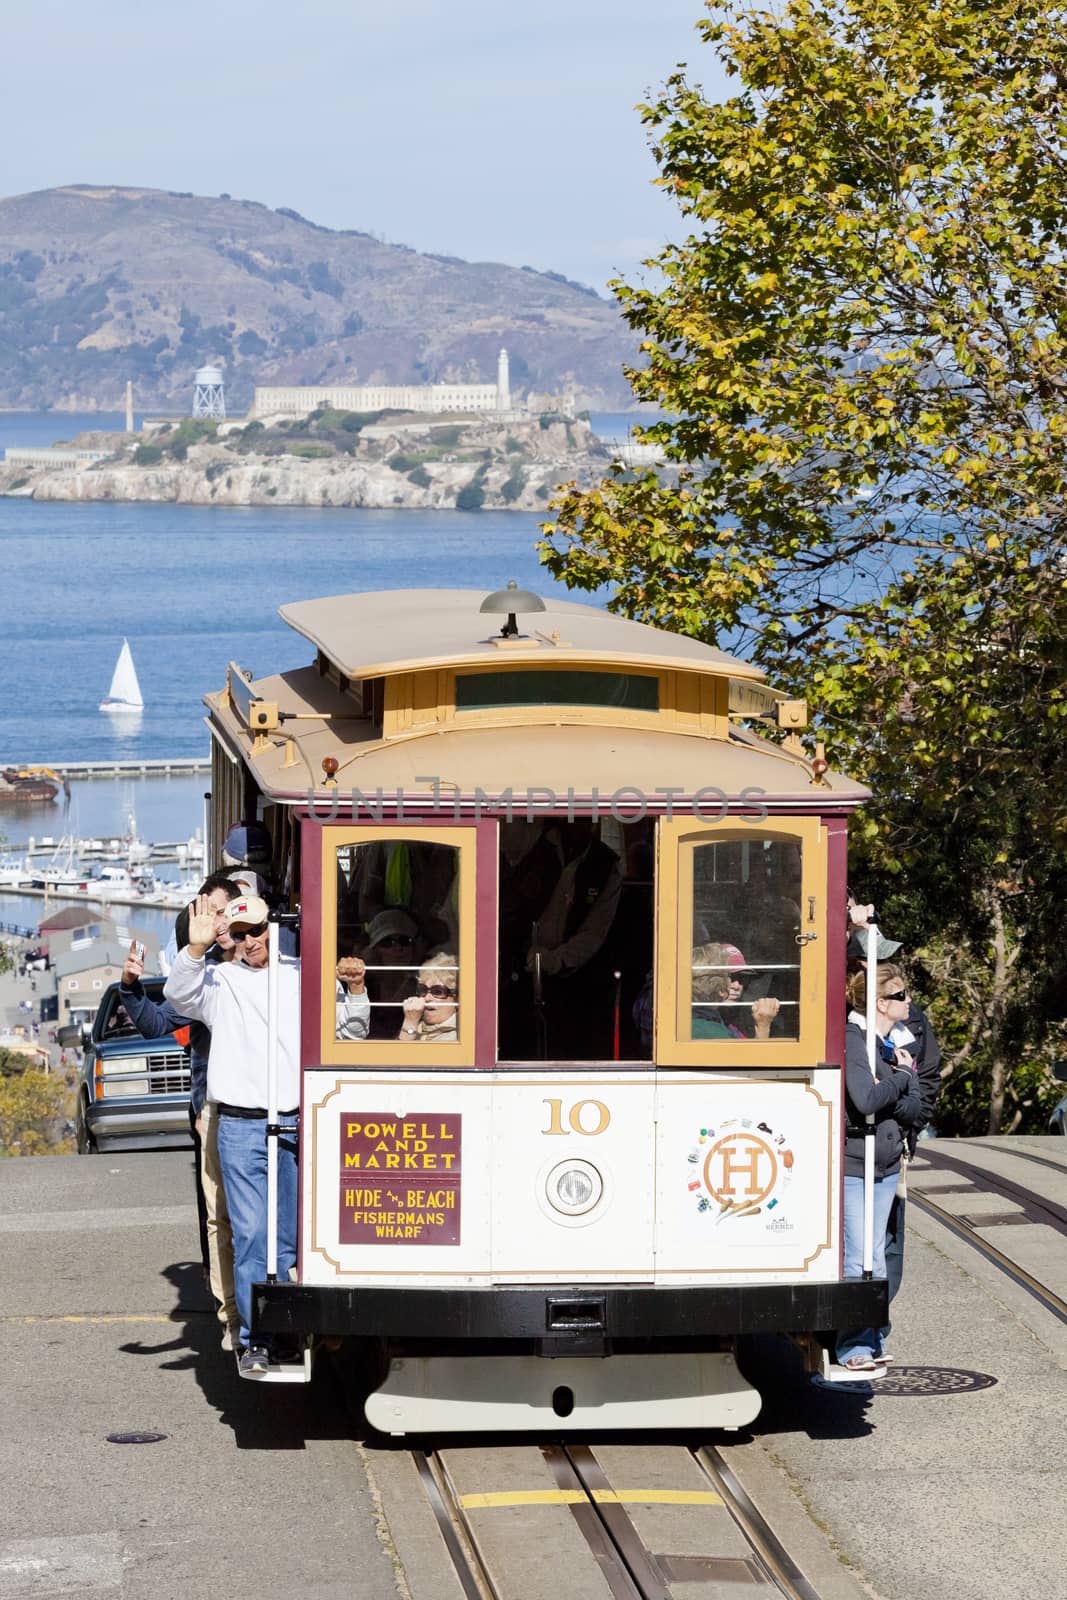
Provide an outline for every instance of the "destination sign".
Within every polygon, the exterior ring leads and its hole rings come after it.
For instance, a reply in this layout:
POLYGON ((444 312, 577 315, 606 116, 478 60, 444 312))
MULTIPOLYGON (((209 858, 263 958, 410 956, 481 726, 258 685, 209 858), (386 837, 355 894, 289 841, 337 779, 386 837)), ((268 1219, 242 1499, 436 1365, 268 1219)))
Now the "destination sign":
POLYGON ((402 1117, 374 1112, 355 1114, 345 1111, 340 1117, 340 1202, 339 1237, 342 1244, 391 1244, 458 1245, 460 1241, 461 1177, 461 1114, 412 1114, 402 1117))

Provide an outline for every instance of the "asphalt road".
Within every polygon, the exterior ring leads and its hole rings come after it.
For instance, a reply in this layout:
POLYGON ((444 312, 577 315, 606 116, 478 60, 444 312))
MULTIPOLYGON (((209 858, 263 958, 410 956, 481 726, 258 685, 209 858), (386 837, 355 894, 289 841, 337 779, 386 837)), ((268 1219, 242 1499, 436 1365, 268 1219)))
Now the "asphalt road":
POLYGON ((224 1355, 198 1260, 191 1157, 184 1152, 92 1157, 54 1157, 0 1161, 0 1335, 3 1353, 3 1423, 0 1434, 0 1598, 75 1596, 128 1600, 241 1600, 296 1593, 305 1600, 397 1600, 393 1570, 378 1537, 361 1455, 325 1371, 310 1390, 273 1386, 268 1394, 237 1377, 232 1357, 224 1355), (115 1444, 109 1433, 159 1432, 159 1443, 115 1444))

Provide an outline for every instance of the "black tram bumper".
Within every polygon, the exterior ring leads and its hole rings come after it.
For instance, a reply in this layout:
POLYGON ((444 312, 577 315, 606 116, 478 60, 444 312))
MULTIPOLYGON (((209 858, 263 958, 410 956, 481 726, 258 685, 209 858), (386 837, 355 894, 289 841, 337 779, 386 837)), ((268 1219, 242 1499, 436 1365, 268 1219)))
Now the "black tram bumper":
POLYGON ((258 1284, 253 1286, 253 1324, 263 1334, 322 1334, 380 1339, 400 1345, 468 1345, 477 1342, 521 1341, 551 1348, 553 1354, 627 1341, 704 1343, 743 1335, 819 1333, 842 1328, 881 1327, 889 1318, 886 1280, 847 1280, 842 1282, 786 1285, 658 1287, 648 1284, 595 1284, 469 1288, 321 1287, 288 1283, 258 1284))

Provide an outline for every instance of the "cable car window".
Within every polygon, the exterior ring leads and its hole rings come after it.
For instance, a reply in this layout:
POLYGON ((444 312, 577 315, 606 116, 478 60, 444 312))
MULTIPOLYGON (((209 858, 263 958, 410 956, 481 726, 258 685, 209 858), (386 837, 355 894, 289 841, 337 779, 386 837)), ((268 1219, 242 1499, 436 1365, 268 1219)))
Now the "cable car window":
POLYGON ((602 706, 654 712, 659 710, 659 678, 653 674, 619 673, 581 670, 571 671, 526 670, 476 673, 457 673, 455 687, 457 712, 540 705, 602 706))
POLYGON ((798 840, 756 837, 697 845, 693 853, 693 891, 690 960, 691 990, 690 1040, 798 1040, 800 1024, 800 959, 796 938, 801 925, 802 873, 801 845, 798 840))
POLYGON ((459 1028, 459 970, 461 938, 459 912, 459 848, 415 839, 392 839, 380 842, 342 845, 336 849, 337 939, 335 973, 337 1040, 392 1040, 405 1043, 456 1041, 459 1028))

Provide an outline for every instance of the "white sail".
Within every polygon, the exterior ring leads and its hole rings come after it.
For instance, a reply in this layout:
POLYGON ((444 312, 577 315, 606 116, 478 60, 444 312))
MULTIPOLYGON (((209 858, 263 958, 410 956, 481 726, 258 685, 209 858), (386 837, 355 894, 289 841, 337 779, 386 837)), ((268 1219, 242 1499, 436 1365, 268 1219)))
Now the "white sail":
POLYGON ((100 711, 114 712, 142 710, 144 704, 128 641, 124 639, 114 671, 109 692, 99 707, 100 711))

